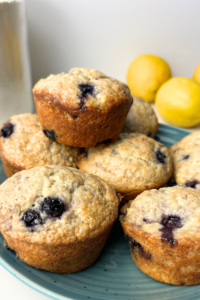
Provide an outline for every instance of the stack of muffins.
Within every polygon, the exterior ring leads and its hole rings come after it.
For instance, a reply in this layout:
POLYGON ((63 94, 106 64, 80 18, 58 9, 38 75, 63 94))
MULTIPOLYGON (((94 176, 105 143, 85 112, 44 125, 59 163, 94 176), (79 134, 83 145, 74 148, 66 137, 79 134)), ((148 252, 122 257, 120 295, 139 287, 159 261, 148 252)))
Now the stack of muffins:
POLYGON ((34 267, 60 273, 77 272, 93 264, 100 254, 103 248, 118 214, 119 205, 122 203, 120 220, 135 263, 143 272, 156 279, 167 283, 188 285, 200 283, 200 265, 197 261, 200 247, 198 228, 200 221, 197 214, 200 207, 200 191, 188 187, 199 187, 200 178, 183 179, 183 163, 191 165, 192 149, 185 153, 180 146, 173 145, 171 152, 165 146, 153 139, 158 129, 157 119, 150 105, 141 99, 134 96, 134 101, 126 85, 95 70, 75 68, 67 74, 52 75, 39 81, 32 90, 38 115, 28 114, 14 116, 1 126, 0 153, 3 166, 8 179, 0 186, 0 230, 5 240, 5 247, 15 252, 19 259, 34 267), (158 190, 170 180, 172 173, 180 187, 168 187, 158 190), (175 162, 173 167, 173 157, 175 162))

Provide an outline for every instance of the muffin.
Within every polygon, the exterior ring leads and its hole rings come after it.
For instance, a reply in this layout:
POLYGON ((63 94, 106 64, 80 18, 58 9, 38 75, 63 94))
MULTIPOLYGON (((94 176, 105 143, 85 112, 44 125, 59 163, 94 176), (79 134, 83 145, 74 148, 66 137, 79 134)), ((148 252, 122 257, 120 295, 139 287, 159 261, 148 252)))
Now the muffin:
POLYGON ((72 168, 57 166, 42 166, 19 172, 8 179, 0 186, 0 230, 5 240, 6 248, 15 252, 18 258, 24 262, 37 268, 59 273, 70 273, 79 271, 93 264, 100 254, 104 246, 113 224, 117 217, 118 213, 118 199, 114 190, 104 181, 96 177, 79 170, 72 168))
POLYGON ((129 110, 133 100, 127 85, 109 77, 93 69, 74 68, 67 74, 63 73, 56 75, 51 75, 45 79, 41 79, 33 88, 33 94, 41 126, 45 134, 50 138, 59 143, 76 147, 92 147, 105 140, 115 141, 122 130, 129 110))
POLYGON ((134 100, 133 104, 128 114, 124 127, 122 131, 125 132, 130 133, 135 132, 144 134, 150 137, 154 137, 156 135, 158 128, 158 121, 155 113, 153 109, 150 104, 145 101, 141 98, 136 96, 133 96, 134 100))
POLYGON ((170 150, 173 160, 174 167, 173 178, 177 184, 182 186, 189 187, 197 189, 200 189, 200 131, 188 135, 178 142, 171 147, 170 150))
POLYGON ((70 167, 77 167, 77 160, 79 152, 78 148, 62 145, 59 144, 47 138, 43 133, 40 126, 38 116, 35 114, 23 114, 12 116, 9 121, 3 124, 1 128, 0 139, 0 154, 5 173, 9 177, 15 173, 24 170, 32 168, 36 166, 42 166, 48 164, 58 165, 70 167))
POLYGON ((79 156, 78 163, 80 169, 97 176, 105 180, 114 187, 116 191, 123 195, 123 202, 130 200, 145 190, 161 187, 165 185, 171 176, 172 172, 172 160, 168 149, 160 143, 140 133, 122 133, 116 142, 108 145, 102 144, 96 147, 87 149, 79 156))
POLYGON ((120 219, 126 239, 130 247, 132 257, 137 267, 143 272, 156 280, 167 283, 177 285, 191 285, 200 284, 200 262, 199 258, 200 250, 200 191, 189 188, 175 186, 158 190, 145 191, 134 200, 122 207, 120 219))

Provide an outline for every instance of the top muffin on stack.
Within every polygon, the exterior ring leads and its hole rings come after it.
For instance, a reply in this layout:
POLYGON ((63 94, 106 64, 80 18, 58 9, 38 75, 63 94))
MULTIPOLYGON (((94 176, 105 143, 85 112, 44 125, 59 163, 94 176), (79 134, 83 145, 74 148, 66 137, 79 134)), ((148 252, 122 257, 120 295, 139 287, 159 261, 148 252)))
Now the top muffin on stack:
POLYGON ((46 136, 59 143, 75 147, 93 147, 104 141, 114 142, 122 130, 128 113, 133 101, 130 91, 127 85, 115 79, 108 77, 102 73, 92 69, 74 68, 67 74, 64 73, 56 75, 51 75, 45 79, 40 80, 33 89, 33 93, 36 106, 41 126, 46 136))

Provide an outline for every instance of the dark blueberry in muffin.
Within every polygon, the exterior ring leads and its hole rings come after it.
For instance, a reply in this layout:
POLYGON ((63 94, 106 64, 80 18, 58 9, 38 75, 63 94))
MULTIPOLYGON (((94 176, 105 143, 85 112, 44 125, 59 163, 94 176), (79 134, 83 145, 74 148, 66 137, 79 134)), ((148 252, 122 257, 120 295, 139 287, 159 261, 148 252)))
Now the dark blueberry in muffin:
POLYGON ((145 218, 144 217, 143 222, 147 222, 147 219, 145 218))
POLYGON ((1 136, 4 136, 2 137, 7 138, 11 136, 14 131, 14 126, 13 124, 8 122, 8 124, 7 122, 1 130, 1 136))
POLYGON ((189 157, 189 155, 184 155, 182 159, 185 160, 187 160, 189 157))
POLYGON ((181 218, 179 216, 175 216, 171 215, 172 216, 167 216, 163 215, 160 223, 162 225, 166 228, 173 230, 173 229, 180 228, 182 227, 181 222, 181 218))
POLYGON ((83 108, 83 107, 85 103, 85 101, 88 97, 88 95, 94 95, 94 86, 89 84, 81 84, 80 83, 79 88, 81 92, 82 93, 78 96, 80 100, 79 107, 80 105, 80 109, 83 108))
POLYGON ((132 248, 136 248, 135 247, 139 249, 142 249, 143 248, 140 243, 138 243, 132 238, 127 235, 125 236, 126 240, 132 248))
POLYGON ((4 246, 7 251, 8 249, 8 251, 13 253, 16 254, 15 250, 11 249, 8 245, 9 244, 5 243, 4 246))
POLYGON ((87 95, 93 95, 94 93, 94 86, 89 84, 80 84, 79 87, 80 91, 81 89, 82 95, 80 95, 84 98, 85 97, 86 99, 87 95))
POLYGON ((151 253, 149 252, 146 253, 140 243, 137 242, 132 238, 127 235, 125 237, 127 242, 128 242, 132 250, 132 251, 136 248, 138 249, 140 254, 146 259, 151 259, 151 253))
POLYGON ((22 219, 27 227, 32 227, 37 225, 42 224, 42 220, 40 216, 39 212, 38 212, 35 210, 30 209, 26 211, 25 211, 23 215, 22 219))
POLYGON ((184 225, 181 224, 181 219, 179 216, 173 215, 168 215, 170 216, 163 215, 160 224, 164 226, 160 230, 162 233, 161 237, 163 242, 170 242, 171 246, 175 246, 178 242, 173 238, 173 230, 179 228, 180 228, 184 225))
POLYGON ((156 158, 159 163, 164 164, 165 163, 166 155, 164 154, 159 150, 156 152, 156 158))
POLYGON ((192 181, 188 181, 185 183, 185 187, 190 187, 195 189, 197 184, 199 184, 199 181, 197 180, 190 180, 192 181))
POLYGON ((162 241, 165 242, 170 242, 171 246, 173 246, 177 244, 178 243, 177 240, 174 239, 173 236, 172 230, 169 229, 164 227, 165 228, 160 229, 160 230, 162 233, 162 241))
POLYGON ((54 197, 46 197, 41 203, 40 207, 41 211, 45 213, 50 217, 60 217, 64 211, 64 204, 62 200, 58 198, 54 197))
POLYGON ((56 135, 54 130, 51 131, 47 130, 43 130, 43 132, 46 136, 47 137, 52 140, 55 141, 56 141, 56 135))

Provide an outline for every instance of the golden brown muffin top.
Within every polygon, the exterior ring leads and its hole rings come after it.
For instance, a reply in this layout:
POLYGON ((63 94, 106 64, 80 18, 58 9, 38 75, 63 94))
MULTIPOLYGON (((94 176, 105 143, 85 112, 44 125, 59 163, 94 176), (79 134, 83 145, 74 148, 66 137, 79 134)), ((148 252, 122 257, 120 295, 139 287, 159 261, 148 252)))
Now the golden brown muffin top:
POLYGON ((14 238, 19 238, 32 243, 42 243, 55 244, 69 243, 84 240, 95 237, 100 234, 111 225, 117 217, 119 201, 114 190, 104 181, 94 176, 77 169, 58 166, 51 166, 49 165, 19 172, 8 179, 0 186, 0 230, 14 238))
POLYGON ((171 175, 172 169, 172 160, 168 149, 162 144, 140 133, 121 133, 118 139, 115 143, 107 145, 103 144, 92 148, 88 148, 85 153, 80 155, 78 163, 80 169, 97 176, 105 180, 115 188, 117 192, 125 193, 135 192, 155 187, 161 183, 167 181, 171 175))
POLYGON ((200 131, 188 135, 178 142, 171 147, 170 150, 173 159, 174 167, 174 179, 178 185, 182 185, 186 187, 190 187, 200 189, 200 131))
POLYGON ((132 97, 129 89, 127 85, 115 79, 111 78, 96 70, 85 68, 73 68, 67 74, 63 73, 56 75, 51 75, 45 79, 42 79, 37 82, 33 89, 33 94, 44 101, 49 101, 53 102, 55 106, 61 106, 63 110, 70 111, 76 111, 81 109, 92 108, 103 110, 107 110, 112 105, 117 105, 123 102, 132 102, 132 97))
POLYGON ((37 114, 26 114, 16 115, 12 116, 9 121, 5 123, 1 126, 0 147, 0 154, 9 164, 15 165, 24 169, 28 169, 32 168, 36 166, 42 166, 48 164, 60 165, 64 166, 73 167, 77 167, 77 160, 79 152, 78 148, 62 145, 55 142, 45 136, 40 126, 39 120, 37 114), (13 129, 11 134, 7 134, 5 130, 9 130, 9 127, 13 129))
POLYGON ((151 105, 141 98, 136 96, 133 96, 134 101, 129 112, 124 126, 123 131, 128 133, 135 132, 144 134, 148 136, 153 137, 156 135, 158 128, 158 121, 155 113, 151 105))
POLYGON ((194 189, 175 186, 173 187, 164 188, 157 190, 146 191, 141 194, 124 206, 121 210, 122 214, 120 218, 122 223, 128 223, 139 228, 145 232, 161 238, 164 241, 168 241, 173 245, 176 239, 181 238, 200 238, 200 191, 194 189))

